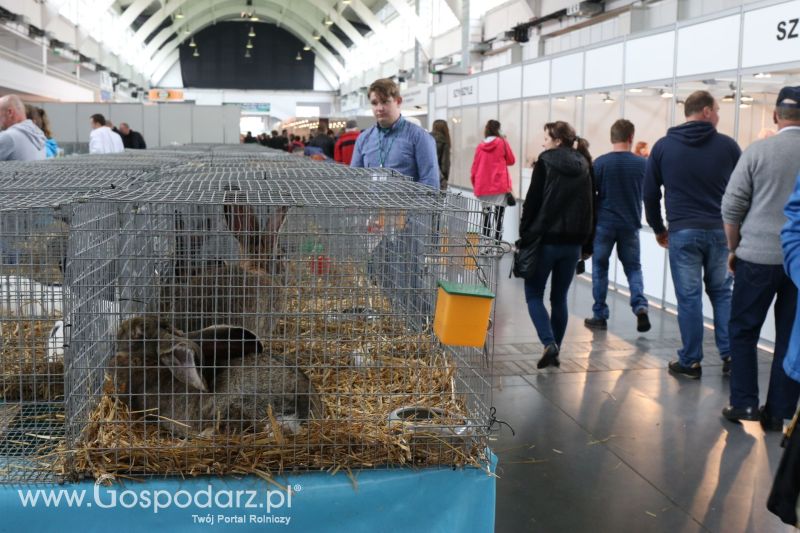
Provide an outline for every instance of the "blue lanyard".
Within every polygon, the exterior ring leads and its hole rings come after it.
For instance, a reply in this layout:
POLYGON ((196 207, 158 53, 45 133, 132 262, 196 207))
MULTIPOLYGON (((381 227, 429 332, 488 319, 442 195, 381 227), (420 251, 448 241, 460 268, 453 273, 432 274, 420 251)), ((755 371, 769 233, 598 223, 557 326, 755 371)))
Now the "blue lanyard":
POLYGON ((379 143, 379 166, 383 168, 396 138, 405 125, 405 121, 401 118, 402 122, 397 127, 397 131, 393 133, 391 128, 385 129, 378 127, 379 143), (386 138, 391 136, 391 140, 387 148, 386 144, 386 138))

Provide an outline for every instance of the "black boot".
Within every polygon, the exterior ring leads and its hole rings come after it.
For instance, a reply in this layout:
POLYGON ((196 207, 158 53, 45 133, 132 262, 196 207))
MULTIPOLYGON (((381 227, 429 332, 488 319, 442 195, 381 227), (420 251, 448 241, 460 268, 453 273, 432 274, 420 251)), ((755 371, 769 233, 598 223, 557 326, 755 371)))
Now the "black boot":
POLYGON ((559 347, 554 343, 549 345, 545 349, 542 357, 537 364, 537 368, 541 369, 551 365, 558 367, 560 366, 559 355, 559 347))

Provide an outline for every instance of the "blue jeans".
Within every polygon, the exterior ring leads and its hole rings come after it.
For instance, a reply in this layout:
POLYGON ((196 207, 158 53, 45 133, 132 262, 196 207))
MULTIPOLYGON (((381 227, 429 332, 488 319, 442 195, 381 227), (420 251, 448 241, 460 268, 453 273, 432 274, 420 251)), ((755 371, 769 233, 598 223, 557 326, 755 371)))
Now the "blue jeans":
POLYGON ((606 303, 608 287, 608 279, 609 259, 613 248, 616 244, 618 257, 622 263, 625 274, 627 278, 630 291, 630 304, 634 314, 648 310, 648 302, 643 293, 644 289, 640 258, 639 229, 617 229, 607 228, 597 225, 593 248, 592 271, 593 297, 593 317, 599 319, 609 319, 609 309, 606 303))
POLYGON ((765 409, 774 417, 790 418, 794 415, 800 393, 800 384, 787 376, 783 368, 783 363, 792 329, 797 302, 797 288, 785 273, 782 265, 761 265, 737 259, 730 318, 731 377, 730 382, 730 404, 736 408, 759 407, 759 399, 757 359, 757 344, 761 330, 773 299, 777 296, 774 309, 776 334, 774 354, 765 409))
POLYGON ((721 357, 726 359, 730 354, 728 327, 731 305, 731 291, 732 279, 727 270, 727 262, 728 250, 724 230, 687 229, 669 232, 669 259, 672 277, 678 304, 678 321, 683 346, 678 352, 681 364, 688 366, 703 359, 702 345, 704 325, 702 303, 702 290, 703 284, 713 306, 715 341, 721 357))
POLYGON ((525 294, 529 313, 541 343, 545 346, 555 343, 560 347, 564 336, 568 320, 567 294, 575 273, 575 269, 580 256, 581 245, 542 244, 540 248, 534 275, 530 278, 525 280, 525 294), (552 274, 550 298, 551 306, 551 314, 549 315, 543 301, 543 297, 548 278, 552 274))

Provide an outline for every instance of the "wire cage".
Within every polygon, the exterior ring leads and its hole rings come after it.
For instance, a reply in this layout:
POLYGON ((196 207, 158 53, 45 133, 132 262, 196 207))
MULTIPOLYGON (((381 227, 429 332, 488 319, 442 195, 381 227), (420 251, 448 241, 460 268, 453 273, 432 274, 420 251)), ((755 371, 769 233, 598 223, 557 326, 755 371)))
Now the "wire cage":
POLYGON ((67 219, 69 195, 62 191, 3 191, 3 201, 0 207, 0 343, 0 481, 40 480, 51 479, 52 475, 39 469, 32 459, 52 450, 55 444, 64 434, 64 333, 63 329, 64 297, 63 274, 68 236, 67 219))
POLYGON ((498 255, 479 252, 490 243, 477 241, 482 223, 480 202, 402 180, 371 181, 358 177, 329 180, 228 179, 187 181, 183 187, 105 191, 73 204, 66 278, 70 288, 67 306, 71 324, 67 363, 66 443, 59 471, 70 477, 263 472, 287 469, 344 469, 400 465, 477 464, 484 459, 489 418, 491 338, 483 348, 444 346, 431 331, 438 281, 480 284, 494 290, 498 255))

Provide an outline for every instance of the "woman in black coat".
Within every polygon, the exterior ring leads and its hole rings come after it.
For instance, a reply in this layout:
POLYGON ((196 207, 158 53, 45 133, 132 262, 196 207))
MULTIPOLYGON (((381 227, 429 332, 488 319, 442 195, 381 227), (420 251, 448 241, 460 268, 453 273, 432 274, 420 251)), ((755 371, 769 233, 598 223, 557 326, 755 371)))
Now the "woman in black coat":
POLYGON ((523 273, 528 310, 540 340, 545 348, 544 353, 537 366, 541 368, 551 365, 560 366, 559 352, 568 321, 567 295, 578 261, 589 252, 594 228, 594 189, 591 171, 591 157, 586 140, 578 138, 573 127, 561 120, 544 125, 544 149, 534 167, 531 183, 526 196, 520 227, 520 249, 534 249, 534 259, 528 271, 523 273), (551 315, 546 309, 543 301, 545 287, 551 275, 551 315))

